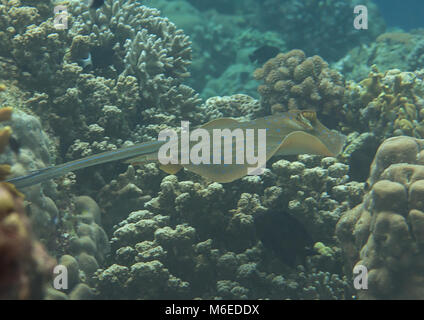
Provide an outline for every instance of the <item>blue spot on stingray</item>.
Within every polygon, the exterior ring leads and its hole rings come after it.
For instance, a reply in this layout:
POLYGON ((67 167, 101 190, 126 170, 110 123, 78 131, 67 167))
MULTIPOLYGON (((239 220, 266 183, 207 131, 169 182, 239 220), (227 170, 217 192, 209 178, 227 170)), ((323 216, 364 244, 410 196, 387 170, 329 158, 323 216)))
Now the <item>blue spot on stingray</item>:
POLYGON ((276 129, 276 132, 280 133, 278 132, 282 131, 280 129, 276 129))

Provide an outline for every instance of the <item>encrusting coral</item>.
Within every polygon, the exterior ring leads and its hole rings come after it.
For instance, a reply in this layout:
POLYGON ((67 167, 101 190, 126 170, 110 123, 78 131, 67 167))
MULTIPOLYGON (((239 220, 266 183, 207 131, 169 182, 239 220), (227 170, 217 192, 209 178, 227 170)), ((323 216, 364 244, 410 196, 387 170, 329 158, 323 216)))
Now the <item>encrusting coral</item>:
POLYGON ((363 299, 422 299, 424 295, 423 287, 424 281, 423 269, 424 219, 424 208, 422 199, 424 195, 424 140, 404 136, 388 138, 379 148, 372 165, 368 182, 371 187, 370 191, 365 195, 363 202, 351 210, 344 213, 337 225, 336 234, 342 246, 346 257, 348 273, 352 272, 354 266, 366 266, 368 274, 368 285, 367 290, 358 290, 358 298, 363 299))

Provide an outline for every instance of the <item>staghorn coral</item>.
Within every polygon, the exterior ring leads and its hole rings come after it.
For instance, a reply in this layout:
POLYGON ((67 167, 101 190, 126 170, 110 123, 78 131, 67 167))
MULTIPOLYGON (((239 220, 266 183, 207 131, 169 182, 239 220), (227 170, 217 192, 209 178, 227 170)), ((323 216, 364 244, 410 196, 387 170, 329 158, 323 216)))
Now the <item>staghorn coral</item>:
POLYGON ((325 120, 331 117, 336 121, 343 118, 344 80, 342 76, 337 72, 329 68, 327 63, 320 56, 315 56, 307 58, 302 50, 293 50, 284 54, 279 54, 265 63, 262 68, 255 70, 254 75, 255 79, 265 82, 257 88, 261 96, 261 103, 264 109, 268 112, 278 112, 296 109, 311 109, 317 111, 321 119, 325 120))
POLYGON ((401 136, 387 139, 380 146, 371 167, 371 171, 368 182, 371 187, 370 191, 365 195, 363 202, 351 210, 344 213, 337 225, 336 233, 346 256, 347 273, 350 273, 355 265, 364 265, 368 271, 368 290, 358 290, 358 296, 362 299, 422 299, 424 294, 423 287, 422 260, 423 228, 424 215, 422 202, 424 170, 422 155, 424 146, 424 140, 401 136))

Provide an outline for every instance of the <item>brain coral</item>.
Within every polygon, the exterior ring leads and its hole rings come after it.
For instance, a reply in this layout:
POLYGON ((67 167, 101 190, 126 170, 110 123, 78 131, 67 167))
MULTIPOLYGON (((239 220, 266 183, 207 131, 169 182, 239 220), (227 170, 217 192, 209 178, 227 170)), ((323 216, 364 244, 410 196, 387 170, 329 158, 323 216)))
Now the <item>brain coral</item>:
POLYGON ((424 140, 402 136, 388 139, 379 147, 371 168, 371 173, 368 181, 372 188, 365 196, 363 202, 343 215, 337 225, 336 234, 341 243, 347 258, 347 266, 350 272, 355 265, 364 265, 368 271, 368 290, 358 290, 358 298, 369 299, 422 299, 424 295, 424 276, 422 271, 424 258, 423 250, 424 240, 424 206, 422 200, 424 196, 424 140))
POLYGON ((293 50, 284 54, 279 54, 265 63, 262 68, 257 69, 254 73, 254 77, 258 80, 265 82, 257 88, 262 98, 261 103, 266 110, 274 112, 296 109, 312 109, 317 111, 321 117, 330 115, 337 120, 342 117, 342 110, 344 94, 344 79, 339 73, 329 68, 327 63, 323 59, 318 56, 306 57, 304 52, 300 50, 293 50))

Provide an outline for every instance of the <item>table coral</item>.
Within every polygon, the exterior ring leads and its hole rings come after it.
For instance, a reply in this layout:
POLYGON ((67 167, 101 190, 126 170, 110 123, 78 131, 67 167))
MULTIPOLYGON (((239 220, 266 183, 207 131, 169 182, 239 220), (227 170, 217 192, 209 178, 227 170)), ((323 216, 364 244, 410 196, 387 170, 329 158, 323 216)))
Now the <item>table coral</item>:
POLYGON ((368 290, 358 290, 358 296, 362 299, 422 299, 424 293, 423 284, 422 263, 423 259, 422 243, 424 208, 422 203, 424 170, 422 155, 424 147, 424 141, 409 137, 402 136, 387 139, 379 148, 372 165, 368 182, 371 187, 370 191, 365 195, 363 202, 351 210, 344 213, 337 225, 336 232, 346 256, 348 273, 352 271, 354 266, 364 265, 368 271, 368 290))

